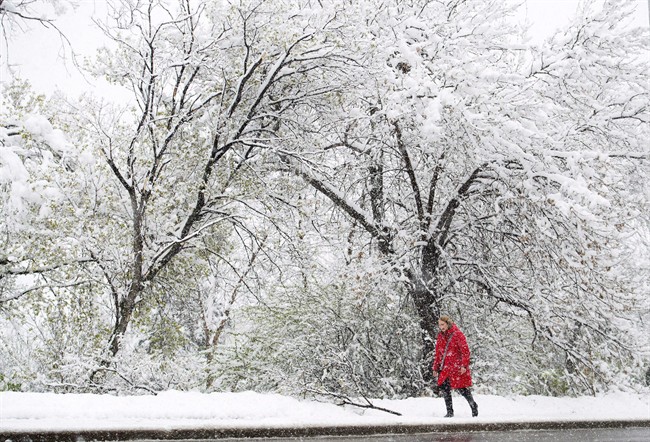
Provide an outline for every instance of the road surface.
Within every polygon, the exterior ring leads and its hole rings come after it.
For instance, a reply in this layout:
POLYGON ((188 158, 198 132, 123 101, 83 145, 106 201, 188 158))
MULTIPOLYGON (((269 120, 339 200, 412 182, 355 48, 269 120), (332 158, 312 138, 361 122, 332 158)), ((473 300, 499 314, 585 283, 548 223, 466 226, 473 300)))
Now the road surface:
POLYGON ((69 431, 59 430, 34 432, 26 431, 6 432, 0 431, 0 442, 53 442, 72 441, 76 442, 93 440, 100 441, 190 441, 195 442, 219 439, 226 439, 230 442, 239 441, 261 441, 360 442, 512 442, 527 441, 556 442, 560 441, 577 442, 633 442, 650 442, 650 419, 644 420, 529 422, 463 422, 428 425, 340 426, 325 427, 241 428, 210 428, 105 430, 69 431))
MULTIPOLYGON (((432 433, 401 435, 394 435, 359 437, 332 437, 277 439, 265 439, 265 442, 298 441, 323 442, 480 442, 559 442, 563 441, 578 442, 650 442, 650 428, 642 427, 640 428, 609 428, 587 429, 537 430, 496 431, 482 432, 458 433, 432 433)), ((240 441, 251 441, 251 439, 229 439, 229 442, 240 441)))

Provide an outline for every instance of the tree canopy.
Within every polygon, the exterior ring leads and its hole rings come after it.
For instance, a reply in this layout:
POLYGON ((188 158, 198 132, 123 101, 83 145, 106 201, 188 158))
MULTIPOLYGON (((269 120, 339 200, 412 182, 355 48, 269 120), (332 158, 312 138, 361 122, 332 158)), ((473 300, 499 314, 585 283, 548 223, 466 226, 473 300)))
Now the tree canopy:
MULTIPOLYGON (((503 1, 246 0, 234 1, 110 1, 109 18, 97 23, 110 42, 88 66, 90 72, 130 92, 131 101, 111 103, 88 94, 78 99, 36 96, 19 80, 5 88, 0 117, 0 204, 2 208, 0 276, 0 375, 25 389, 71 391, 158 391, 170 388, 214 390, 254 389, 342 397, 412 396, 427 390, 438 315, 448 312, 468 335, 478 387, 488 391, 554 394, 594 393, 616 385, 639 386, 649 360, 648 198, 650 110, 648 31, 628 26, 635 2, 607 2, 582 8, 570 24, 540 45, 530 44, 514 19, 518 6, 503 1)), ((2 18, 14 12, 1 2, 2 18)))

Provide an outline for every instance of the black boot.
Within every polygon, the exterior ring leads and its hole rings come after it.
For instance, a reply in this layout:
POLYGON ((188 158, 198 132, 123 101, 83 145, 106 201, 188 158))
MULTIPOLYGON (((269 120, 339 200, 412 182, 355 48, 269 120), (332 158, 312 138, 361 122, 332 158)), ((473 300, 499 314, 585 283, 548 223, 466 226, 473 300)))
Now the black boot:
POLYGON ((478 406, 476 402, 474 400, 470 390, 465 388, 458 390, 461 394, 467 401, 470 406, 473 418, 478 416, 478 406))
POLYGON ((447 413, 444 417, 446 418, 450 418, 454 416, 453 406, 452 399, 450 392, 445 392, 448 393, 444 395, 444 397, 447 413))
POLYGON ((478 406, 476 402, 472 400, 472 401, 470 404, 471 409, 473 418, 478 416, 478 406))
POLYGON ((450 418, 454 416, 452 400, 450 384, 449 380, 447 378, 440 386, 440 390, 444 399, 446 407, 447 413, 444 417, 446 418, 450 418))

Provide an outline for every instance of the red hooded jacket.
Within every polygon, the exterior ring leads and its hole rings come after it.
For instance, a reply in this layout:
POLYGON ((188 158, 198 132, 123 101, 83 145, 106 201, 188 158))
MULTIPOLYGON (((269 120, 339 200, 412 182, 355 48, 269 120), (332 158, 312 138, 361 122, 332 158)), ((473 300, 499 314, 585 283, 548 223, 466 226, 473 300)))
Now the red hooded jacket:
POLYGON ((465 336, 454 323, 447 331, 439 333, 437 338, 434 362, 432 367, 435 373, 439 373, 438 378, 438 385, 442 385, 445 380, 449 378, 451 388, 456 389, 465 388, 473 385, 469 368, 470 358, 470 351, 465 336), (447 346, 447 351, 442 370, 440 369, 445 348, 447 346), (466 371, 461 374, 460 367, 465 367, 466 371), (446 345, 449 340, 449 346, 446 345))

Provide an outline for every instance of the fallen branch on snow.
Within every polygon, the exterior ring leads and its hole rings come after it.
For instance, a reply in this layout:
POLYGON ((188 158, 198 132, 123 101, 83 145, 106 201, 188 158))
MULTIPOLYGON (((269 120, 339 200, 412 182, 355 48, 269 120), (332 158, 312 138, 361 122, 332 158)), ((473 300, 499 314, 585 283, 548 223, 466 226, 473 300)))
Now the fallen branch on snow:
POLYGON ((371 401, 364 396, 363 399, 366 403, 357 403, 348 397, 342 394, 332 392, 322 391, 307 389, 307 391, 319 395, 327 396, 336 398, 340 401, 337 405, 341 406, 344 405, 349 405, 369 409, 373 409, 393 414, 398 416, 402 416, 402 414, 398 412, 374 405, 371 401))

